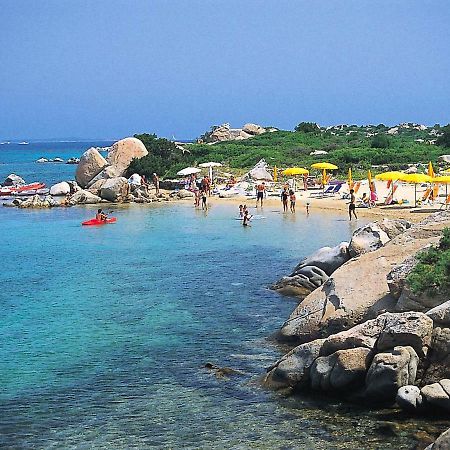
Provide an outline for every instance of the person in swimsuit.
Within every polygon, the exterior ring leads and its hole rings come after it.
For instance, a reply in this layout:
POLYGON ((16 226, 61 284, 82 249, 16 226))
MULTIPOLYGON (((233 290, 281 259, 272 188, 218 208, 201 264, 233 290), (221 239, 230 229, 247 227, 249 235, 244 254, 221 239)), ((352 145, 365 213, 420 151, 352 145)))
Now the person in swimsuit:
POLYGON ((156 189, 156 195, 159 195, 159 178, 156 173, 153 173, 152 178, 153 183, 156 189))
POLYGON ((239 216, 241 219, 244 215, 243 205, 239 205, 239 216))
POLYGON ((295 213, 295 209, 296 199, 295 192, 292 190, 289 191, 290 201, 290 209, 292 213, 295 213))
POLYGON ((244 215, 242 223, 244 227, 251 226, 250 224, 250 220, 252 216, 249 215, 249 214, 247 209, 244 213, 244 215))
POLYGON ((352 212, 356 220, 358 219, 356 213, 356 207, 355 203, 356 199, 354 194, 354 190, 352 189, 351 188, 350 192, 349 215, 350 222, 352 219, 352 212))
POLYGON ((281 198, 283 206, 283 211, 286 212, 287 212, 288 206, 288 194, 287 187, 284 187, 284 189, 281 194, 281 198))
POLYGON ((256 208, 258 205, 258 201, 260 201, 261 208, 263 205, 263 200, 265 192, 265 183, 263 182, 259 184, 258 184, 256 189, 257 191, 256 208))
POLYGON ((98 209, 96 216, 96 220, 102 221, 106 221, 107 217, 107 216, 103 211, 102 209, 98 209))
POLYGON ((203 210, 207 210, 207 192, 206 190, 207 189, 203 190, 201 196, 202 194, 202 208, 203 210))

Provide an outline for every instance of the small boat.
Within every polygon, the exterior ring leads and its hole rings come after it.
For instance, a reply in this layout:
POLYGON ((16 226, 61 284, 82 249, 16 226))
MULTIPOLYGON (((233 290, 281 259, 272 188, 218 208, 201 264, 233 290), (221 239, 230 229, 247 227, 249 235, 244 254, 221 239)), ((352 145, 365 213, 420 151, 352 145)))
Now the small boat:
POLYGON ((29 143, 30 142, 23 141, 18 143, 20 144, 18 145, 28 145, 29 143))
POLYGON ((1 187, 0 190, 0 196, 4 196, 15 195, 30 191, 34 191, 39 190, 45 188, 45 184, 43 183, 36 182, 34 183, 18 186, 9 186, 1 187))
POLYGON ((89 220, 81 223, 83 226, 102 225, 113 223, 114 223, 118 220, 114 217, 110 217, 112 218, 108 218, 105 220, 99 220, 95 218, 89 220))

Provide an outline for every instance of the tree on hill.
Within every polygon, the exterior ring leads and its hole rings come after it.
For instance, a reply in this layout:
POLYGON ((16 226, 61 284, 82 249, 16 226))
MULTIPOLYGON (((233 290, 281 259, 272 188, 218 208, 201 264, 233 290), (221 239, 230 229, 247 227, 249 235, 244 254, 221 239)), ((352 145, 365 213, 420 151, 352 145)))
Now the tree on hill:
POLYGON ((440 130, 443 134, 437 138, 437 139, 436 143, 441 146, 449 148, 450 146, 450 124, 447 124, 447 125, 441 128, 440 130))
POLYGON ((297 132, 310 133, 317 133, 320 131, 320 127, 315 123, 311 122, 302 122, 296 126, 294 130, 297 132))
POLYGON ((390 142, 388 137, 386 135, 382 134, 378 134, 373 137, 371 144, 371 148, 387 148, 390 146, 390 142))

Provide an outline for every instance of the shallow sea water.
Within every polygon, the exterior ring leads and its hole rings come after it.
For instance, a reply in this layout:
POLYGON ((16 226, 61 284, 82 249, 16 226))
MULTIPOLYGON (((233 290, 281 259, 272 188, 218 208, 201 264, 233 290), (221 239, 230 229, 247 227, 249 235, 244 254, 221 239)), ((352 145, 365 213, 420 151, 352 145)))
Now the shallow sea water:
POLYGON ((115 208, 116 224, 99 227, 80 227, 81 221, 93 216, 95 209, 82 207, 37 211, 0 208, 0 239, 2 266, 0 273, 0 448, 135 448, 244 449, 413 448, 415 430, 430 428, 426 423, 410 420, 390 411, 372 412, 356 406, 310 397, 287 397, 261 388, 260 381, 267 367, 282 354, 269 338, 295 308, 295 302, 266 289, 269 284, 290 271, 302 257, 325 245, 334 245, 350 236, 355 226, 339 214, 283 214, 271 206, 259 212, 265 217, 246 230, 234 217, 237 207, 226 203, 214 206, 206 213, 194 209, 190 203, 115 208), (220 380, 202 366, 208 362, 241 370, 243 375, 220 380), (395 425, 396 433, 386 432, 385 421, 395 425))

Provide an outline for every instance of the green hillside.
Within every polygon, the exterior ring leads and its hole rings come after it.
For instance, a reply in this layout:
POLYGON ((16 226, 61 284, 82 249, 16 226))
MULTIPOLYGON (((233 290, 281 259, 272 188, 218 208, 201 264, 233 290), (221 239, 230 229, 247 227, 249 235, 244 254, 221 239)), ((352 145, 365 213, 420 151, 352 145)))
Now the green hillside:
POLYGON ((272 166, 282 167, 295 166, 309 167, 313 162, 326 161, 336 164, 339 168, 339 175, 345 174, 350 166, 356 173, 375 167, 375 173, 386 169, 377 166, 387 166, 391 170, 406 169, 408 164, 432 162, 437 165, 439 155, 446 154, 446 149, 437 144, 448 127, 442 128, 437 125, 423 130, 413 124, 405 124, 396 130, 389 129, 383 125, 362 127, 342 125, 330 128, 304 128, 308 131, 279 131, 267 133, 245 140, 220 142, 212 144, 192 144, 184 145, 184 151, 165 139, 159 139, 154 135, 136 135, 149 149, 150 155, 131 164, 130 171, 135 171, 149 175, 154 171, 165 177, 172 177, 183 167, 196 165, 203 162, 212 161, 222 162, 227 168, 243 171, 251 167, 263 158, 272 166), (326 151, 327 155, 313 156, 309 154, 317 150, 326 151))

